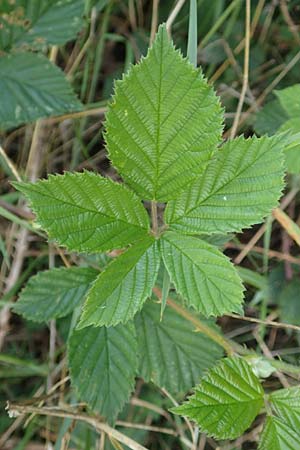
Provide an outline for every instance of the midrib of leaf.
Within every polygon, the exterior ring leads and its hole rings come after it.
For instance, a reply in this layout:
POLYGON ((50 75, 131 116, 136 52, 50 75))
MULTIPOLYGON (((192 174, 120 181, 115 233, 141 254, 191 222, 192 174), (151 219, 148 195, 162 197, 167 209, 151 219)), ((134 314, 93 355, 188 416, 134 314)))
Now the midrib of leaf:
MULTIPOLYGON (((95 213, 100 214, 105 217, 114 221, 116 220, 125 224, 129 223, 137 228, 141 228, 146 230, 148 229, 144 227, 135 223, 130 222, 115 216, 111 216, 101 211, 102 210, 86 208, 80 205, 77 205, 73 203, 71 203, 66 200, 62 200, 54 195, 52 195, 52 196, 47 193, 43 193, 39 195, 41 195, 57 201, 59 203, 63 203, 74 208, 80 209, 81 210, 85 212, 95 213)), ((68 217, 72 217, 72 214, 68 216, 68 217)), ((61 189, 62 191, 62 186, 61 189)), ((95 207, 96 209, 96 204, 95 207)))
MULTIPOLYGON (((182 130, 185 126, 187 121, 193 116, 195 110, 191 110, 191 112, 187 119, 184 121, 182 121, 182 125, 172 137, 168 142, 166 146, 163 148, 162 152, 169 146, 182 130)), ((178 160, 182 158, 182 154, 179 154, 175 160, 170 164, 167 166, 169 169, 175 164, 179 161, 178 160)), ((198 141, 199 137, 198 135, 192 143, 190 143, 190 147, 191 147, 195 144, 194 143, 198 141)), ((167 117, 162 123, 161 125, 163 125, 168 118, 170 117, 173 112, 172 110, 167 117)), ((193 83, 191 83, 190 88, 191 89, 194 83, 197 79, 196 76, 193 81, 193 83)), ((178 100, 178 102, 187 95, 186 91, 183 96, 178 100)), ((190 150, 186 150, 186 152, 190 153, 191 151, 190 150)), ((210 94, 207 92, 206 97, 210 94)), ((198 105, 195 109, 200 106, 198 105)), ((205 96, 204 99, 205 101, 205 96)))
MULTIPOLYGON (((180 343, 176 341, 175 349, 177 360, 177 366, 181 371, 181 361, 179 357, 179 351, 186 357, 190 358, 190 356, 186 354, 186 353, 180 343)), ((169 334, 167 330, 164 328, 160 328, 160 330, 161 334, 167 336, 169 340, 173 343, 174 343, 174 339, 171 334, 169 334)), ((159 335, 158 331, 156 331, 158 338, 159 342, 161 340, 159 336, 159 335)), ((163 348, 163 346, 160 347, 163 348)))
MULTIPOLYGON (((242 169, 233 176, 225 183, 219 188, 215 190, 213 190, 204 198, 201 201, 197 202, 197 205, 189 208, 190 209, 185 210, 184 214, 179 215, 181 216, 176 216, 177 219, 186 215, 188 215, 193 211, 198 208, 207 200, 211 197, 217 194, 228 185, 237 178, 241 175, 253 165, 253 162, 248 164, 242 169)), ((268 153, 268 149, 265 152, 261 154, 261 158, 262 157, 267 153, 268 153)), ((220 164, 220 168, 217 173, 218 174, 222 171, 222 167, 220 164)), ((218 178, 216 175, 215 179, 214 184, 216 184, 218 180, 218 178)), ((222 151, 222 149, 218 149, 217 151, 222 151)), ((219 218, 219 220, 223 220, 225 219, 219 218)), ((199 195, 201 195, 201 191, 200 190, 199 195)), ((241 155, 241 160, 243 155, 241 155)), ((232 207, 230 204, 230 208, 232 207)), ((205 179, 202 180, 205 181, 205 179)), ((213 219, 216 220, 216 218, 213 219)), ((259 146, 258 149, 259 151, 259 146)))
MULTIPOLYGON (((250 390, 252 393, 252 395, 257 395, 259 399, 259 393, 258 393, 250 384, 243 380, 243 378, 237 376, 237 374, 231 366, 227 366, 227 370, 231 371, 232 377, 235 378, 235 383, 234 387, 236 391, 240 392, 244 395, 245 394, 243 390, 237 387, 238 384, 243 385, 246 390, 250 390)), ((231 385, 227 379, 222 378, 218 372, 215 372, 214 376, 217 378, 218 377, 221 381, 221 382, 230 386, 232 386, 231 385)), ((240 403, 240 399, 238 400, 240 403)), ((216 388, 218 388, 217 385, 216 388)), ((255 399, 252 400, 255 401, 255 399)))
MULTIPOLYGON (((194 260, 183 250, 174 243, 174 241, 171 242, 167 240, 168 243, 173 246, 177 249, 179 253, 183 254, 187 259, 193 263, 193 269, 194 267, 194 260)), ((204 262, 201 262, 201 264, 197 264, 197 269, 201 272, 204 277, 204 281, 207 282, 205 274, 201 269, 201 266, 203 265, 210 266, 214 266, 213 264, 209 264, 204 262)), ((211 279, 210 281, 217 289, 218 287, 211 279)), ((182 273, 184 272, 185 268, 181 265, 181 269, 182 273)), ((180 264, 183 264, 182 263, 182 257, 180 260, 180 264)), ((227 280, 227 278, 223 278, 221 279, 227 280)), ((193 275, 195 279, 194 271, 193 274, 193 275)), ((217 278, 221 278, 220 276, 217 278)), ((222 265, 219 266, 222 267, 222 265)))
MULTIPOLYGON (((276 432, 277 431, 275 426, 273 424, 273 429, 275 429, 275 434, 274 432, 273 435, 273 436, 277 444, 277 445, 279 449, 280 442, 279 437, 279 433, 276 432)), ((282 435, 281 438, 284 442, 285 441, 283 437, 282 439, 282 435)))
MULTIPOLYGON (((94 348, 97 348, 97 340, 95 340, 92 346, 89 347, 82 362, 82 366, 85 366, 85 363, 90 354, 93 354, 94 352, 94 348)), ((97 360, 95 360, 92 370, 92 372, 94 371, 97 364, 104 350, 104 345, 102 349, 102 350, 99 356, 99 359, 97 360)), ((105 335, 107 332, 105 328, 105 330, 105 335)))
MULTIPOLYGON (((135 284, 136 286, 136 280, 137 270, 134 270, 134 275, 133 282, 131 288, 131 296, 129 297, 133 298, 133 294, 132 296, 134 289, 135 284)), ((128 312, 131 306, 130 302, 128 302, 128 307, 126 311, 126 317, 128 316, 128 312)), ((145 269, 145 273, 147 273, 147 259, 146 257, 145 269)), ((119 302, 118 303, 114 310, 114 315, 116 311, 119 304, 119 302)), ((143 256, 144 256, 147 251, 148 251, 150 247, 148 247, 146 251, 143 256)), ((120 301, 121 297, 119 297, 119 299, 120 301)), ((136 267, 137 263, 136 264, 134 267, 136 267)), ((129 272, 126 273, 126 274, 127 275, 129 272)))
POLYGON ((161 122, 160 124, 161 118, 161 99, 162 77, 162 69, 163 53, 164 35, 161 40, 160 53, 160 62, 159 66, 160 74, 159 78, 158 95, 157 121, 156 144, 156 155, 155 174, 154 195, 154 201, 156 198, 155 199, 158 188, 159 174, 160 173, 159 169, 161 152, 160 151, 160 130, 161 122))
MULTIPOLYGON (((170 337, 168 333, 165 332, 165 330, 158 330, 156 326, 155 329, 156 329, 157 341, 161 343, 160 348, 164 350, 164 346, 162 342, 162 338, 161 334, 163 334, 167 335, 170 340, 174 343, 174 340, 170 337), (161 333, 158 332, 161 331, 161 333)), ((176 344, 174 347, 175 348, 176 362, 176 366, 177 368, 180 372, 180 378, 184 379, 181 365, 181 361, 179 357, 178 348, 176 344)), ((186 356, 186 354, 180 347, 181 352, 186 356)), ((164 361, 167 359, 164 355, 164 361)))
MULTIPOLYGON (((106 357, 106 361, 108 369, 108 374, 110 374, 111 373, 110 368, 109 354, 108 347, 108 334, 106 326, 105 329, 105 341, 106 357)), ((108 395, 111 393, 111 381, 109 375, 107 378, 107 382, 109 387, 104 398, 106 400, 108 395)))

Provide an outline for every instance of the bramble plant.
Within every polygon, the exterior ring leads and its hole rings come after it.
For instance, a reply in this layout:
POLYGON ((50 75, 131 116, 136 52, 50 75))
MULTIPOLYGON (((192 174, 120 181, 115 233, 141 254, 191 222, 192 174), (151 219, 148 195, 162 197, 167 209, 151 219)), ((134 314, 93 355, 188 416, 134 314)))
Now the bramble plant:
POLYGON ((265 404, 268 416, 261 440, 260 449, 294 449, 299 447, 300 404, 298 388, 284 389, 266 396, 249 360, 232 354, 215 365, 222 356, 222 345, 226 350, 226 342, 213 322, 207 318, 233 312, 242 314, 243 286, 235 267, 217 247, 208 242, 207 236, 239 231, 261 221, 277 204, 283 188, 283 136, 238 138, 222 144, 223 113, 219 100, 201 72, 193 67, 174 47, 169 39, 165 26, 161 26, 155 40, 146 57, 115 84, 115 93, 107 111, 105 137, 109 157, 125 183, 121 184, 91 172, 57 174, 35 183, 15 182, 14 186, 26 195, 37 218, 37 222, 50 238, 71 252, 100 253, 118 249, 120 254, 100 271, 86 267, 55 268, 32 277, 21 293, 14 310, 26 318, 40 322, 64 316, 73 312, 73 330, 68 342, 68 354, 71 380, 80 399, 112 423, 129 398, 137 375, 167 389, 172 393, 187 392, 207 372, 188 401, 172 411, 195 420, 202 431, 219 439, 233 439, 246 431, 265 404), (202 327, 196 335, 191 327, 188 317, 194 317, 202 327), (153 300, 156 295, 162 301, 160 306, 153 300), (290 398, 295 400, 293 411, 290 406, 290 398))

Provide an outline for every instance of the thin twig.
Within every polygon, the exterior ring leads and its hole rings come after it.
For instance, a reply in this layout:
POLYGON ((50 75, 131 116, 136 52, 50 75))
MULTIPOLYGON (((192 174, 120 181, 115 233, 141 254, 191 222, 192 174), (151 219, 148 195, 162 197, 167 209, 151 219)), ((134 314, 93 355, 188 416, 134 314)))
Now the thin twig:
POLYGON ((244 63, 243 78, 243 83, 236 114, 234 120, 233 125, 231 130, 230 139, 233 139, 236 133, 245 98, 248 87, 249 71, 249 65, 250 43, 250 27, 251 9, 250 0, 246 0, 246 16, 245 47, 244 63))
POLYGON ((148 450, 147 448, 141 445, 132 439, 121 433, 95 417, 90 416, 86 414, 70 410, 72 409, 65 410, 61 408, 57 407, 41 407, 29 406, 21 404, 11 404, 8 402, 6 408, 10 417, 17 417, 23 414, 33 414, 64 418, 68 418, 84 422, 90 425, 99 433, 105 433, 120 442, 127 446, 133 450, 148 450))
POLYGON ((166 27, 169 34, 171 34, 171 29, 172 25, 181 9, 183 6, 186 0, 178 0, 178 1, 173 10, 169 16, 166 22, 166 27))
POLYGON ((158 219, 157 204, 155 201, 151 201, 151 213, 152 225, 152 229, 154 236, 157 236, 158 232, 158 219))
POLYGON ((89 35, 86 41, 69 70, 67 72, 67 79, 71 79, 74 73, 78 67, 84 55, 89 47, 93 42, 95 37, 95 28, 97 16, 97 11, 96 7, 93 7, 91 13, 90 28, 89 35))
MULTIPOLYGON (((263 224, 259 229, 240 253, 234 260, 234 263, 238 265, 242 262, 242 261, 247 255, 263 235, 266 230, 266 224, 263 224)), ((280 208, 282 210, 286 208, 294 198, 299 191, 299 189, 298 188, 294 188, 286 195, 281 203, 280 208)))
MULTIPOLYGON (((273 250, 271 250, 271 249, 267 251, 269 258, 275 258, 282 261, 286 261, 292 264, 300 265, 300 258, 295 257, 285 253, 273 250)), ((229 242, 225 244, 225 248, 244 250, 247 246, 247 245, 240 244, 236 244, 232 242, 229 242)), ((265 254, 265 248, 257 246, 251 246, 251 251, 261 254, 265 254)))
POLYGON ((263 320, 251 317, 245 316, 240 316, 236 314, 226 314, 226 316, 239 320, 241 320, 255 323, 262 324, 266 326, 274 327, 278 328, 289 329, 299 332, 300 332, 300 326, 279 322, 272 321, 268 320, 263 320))
MULTIPOLYGON (((252 37, 255 31, 262 11, 265 3, 265 0, 259 0, 259 1, 255 10, 251 26, 251 31, 250 36, 252 37)), ((224 61, 224 62, 217 70, 214 74, 210 79, 209 82, 212 83, 219 79, 220 77, 224 72, 230 64, 230 59, 228 59, 224 61)), ((235 55, 238 55, 243 49, 245 45, 245 37, 235 48, 233 51, 235 55)))
MULTIPOLYGON (((270 359, 270 360, 274 360, 273 356, 271 352, 259 333, 258 328, 256 328, 253 333, 254 336, 256 340, 264 355, 270 359)), ((289 388, 290 386, 286 376, 279 371, 276 371, 274 374, 279 380, 284 388, 289 388)))
POLYGON ((157 29, 158 23, 158 16, 159 0, 153 0, 152 17, 151 26, 150 43, 151 45, 154 40, 157 29))
POLYGON ((107 111, 107 107, 98 107, 100 108, 95 108, 87 110, 71 113, 58 116, 49 118, 44 120, 44 123, 51 124, 51 125, 57 122, 61 122, 68 119, 76 119, 84 117, 93 116, 97 116, 102 115, 107 111))
MULTIPOLYGON (((300 50, 283 69, 280 73, 270 84, 262 93, 257 99, 255 105, 253 105, 245 112, 238 125, 238 130, 252 113, 256 110, 257 106, 261 106, 265 99, 274 89, 277 85, 287 74, 300 60, 300 50)), ((228 130, 223 136, 226 137, 231 134, 231 130, 228 130)))
POLYGON ((117 427, 118 426, 135 429, 151 431, 170 435, 174 436, 178 436, 178 432, 170 428, 166 428, 154 426, 146 424, 142 424, 129 422, 118 420, 116 423, 117 427))
POLYGON ((273 217, 277 220, 292 239, 300 246, 300 229, 296 223, 284 212, 279 208, 276 208, 273 212, 273 217))
POLYGON ((0 154, 6 163, 7 165, 10 169, 17 181, 22 181, 20 176, 15 166, 8 156, 7 155, 5 151, 1 145, 0 146, 0 154))

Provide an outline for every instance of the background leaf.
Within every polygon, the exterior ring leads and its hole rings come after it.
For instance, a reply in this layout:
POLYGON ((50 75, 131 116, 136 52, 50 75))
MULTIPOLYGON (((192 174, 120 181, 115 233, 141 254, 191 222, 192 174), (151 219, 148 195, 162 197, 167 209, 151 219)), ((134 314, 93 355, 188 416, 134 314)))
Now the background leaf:
POLYGON ((81 328, 90 325, 103 326, 101 325, 111 326, 121 322, 124 323, 131 319, 141 309, 144 302, 150 295, 157 276, 160 261, 160 257, 155 239, 148 236, 131 247, 112 262, 99 276, 88 293, 79 324, 81 328))
POLYGON ((277 131, 284 122, 288 120, 289 116, 281 105, 279 100, 274 100, 265 104, 263 108, 256 114, 255 125, 254 123, 255 132, 261 135, 267 134, 271 137, 277 131))
POLYGON ((266 424, 262 433, 261 438, 259 445, 259 450, 294 450, 300 447, 300 435, 293 430, 288 425, 278 418, 271 416, 267 416, 266 424))
POLYGON ((29 46, 35 48, 39 48, 46 45, 61 45, 75 37, 77 33, 81 28, 83 24, 84 1, 80 0, 16 0, 8 3, 4 9, 4 5, 0 5, 0 37, 0 48, 3 50, 8 50, 12 47, 24 47, 29 46))
POLYGON ((77 111, 82 109, 82 105, 73 92, 71 86, 66 79, 60 69, 49 61, 46 57, 32 53, 18 53, 13 55, 3 56, 0 59, 0 129, 5 129, 17 126, 22 123, 28 123, 40 118, 58 115, 68 112, 77 111))
POLYGON ((281 106, 282 106, 289 117, 296 117, 300 115, 300 84, 295 84, 293 85, 281 90, 275 90, 275 93, 280 102, 281 106))
POLYGON ((135 330, 133 324, 126 324, 126 326, 120 325, 116 327, 89 327, 82 330, 75 330, 70 339, 68 346, 68 354, 72 385, 76 387, 80 400, 87 402, 91 409, 92 409, 112 422, 127 401, 134 387, 138 361, 137 352, 137 344, 135 330))
POLYGON ((234 267, 225 255, 222 254, 217 248, 206 242, 196 238, 185 236, 172 232, 168 232, 162 238, 161 243, 163 260, 178 293, 185 299, 188 304, 206 316, 215 315, 213 316, 222 315, 229 312, 242 312, 241 304, 243 297, 243 287, 240 279, 234 267))
POLYGON ((222 348, 208 338, 204 335, 195 331, 187 320, 180 316, 167 305, 162 320, 160 320, 160 305, 149 300, 143 308, 140 314, 136 316, 136 323, 140 361, 140 373, 145 381, 153 381, 157 386, 165 388, 172 393, 176 394, 181 391, 187 391, 198 382, 199 378, 207 368, 212 367, 216 361, 222 357, 223 353, 222 348))
POLYGON ((300 389, 299 385, 294 387, 285 389, 281 389, 270 394, 269 398, 272 408, 276 413, 283 421, 297 432, 299 433, 300 427, 300 389))
POLYGON ((215 145, 221 141, 222 121, 222 112, 219 101, 211 88, 204 79, 201 73, 197 70, 175 50, 168 37, 165 26, 161 26, 152 48, 139 64, 131 68, 122 81, 117 81, 114 97, 106 117, 106 140, 110 157, 113 163, 128 184, 139 193, 142 198, 163 201, 173 198, 202 171, 210 157, 215 145))
POLYGON ((66 316, 82 303, 87 292, 91 284, 97 276, 98 271, 92 268, 78 267, 73 267, 69 268, 56 268, 41 272, 30 278, 25 288, 22 290, 18 301, 14 307, 14 312, 22 315, 27 319, 39 322, 45 322, 51 319, 66 316))
POLYGON ((195 394, 189 398, 187 402, 180 406, 172 409, 173 412, 186 416, 191 419, 195 420, 200 427, 201 431, 218 439, 234 439, 241 435, 251 424, 260 410, 263 404, 263 390, 258 379, 254 374, 251 368, 242 358, 235 357, 223 359, 220 364, 210 370, 195 389, 195 394))
POLYGON ((280 293, 279 298, 280 317, 283 322, 296 325, 299 325, 300 319, 300 304, 299 300, 300 286, 300 280, 296 278, 284 285, 280 293))
POLYGON ((166 222, 170 224, 171 228, 186 233, 223 233, 233 231, 237 232, 243 229, 261 221, 276 206, 283 187, 283 177, 284 171, 282 149, 284 145, 282 137, 243 138, 239 138, 226 142, 215 154, 211 160, 204 174, 197 179, 178 199, 169 203, 165 215, 166 222))
POLYGON ((123 185, 116 183, 93 172, 75 173, 67 172, 63 175, 49 176, 47 180, 41 180, 35 183, 14 183, 14 186, 27 196, 40 224, 47 232, 50 237, 58 241, 60 245, 66 246, 69 250, 83 252, 98 252, 123 247, 145 236, 149 227, 148 216, 139 199, 123 185))
POLYGON ((295 144, 287 147, 285 151, 285 156, 287 169, 289 173, 293 173, 295 174, 300 172, 300 146, 299 142, 300 124, 300 112, 297 117, 292 118, 283 123, 277 132, 279 133, 287 131, 289 132, 290 140, 295 139, 295 144))

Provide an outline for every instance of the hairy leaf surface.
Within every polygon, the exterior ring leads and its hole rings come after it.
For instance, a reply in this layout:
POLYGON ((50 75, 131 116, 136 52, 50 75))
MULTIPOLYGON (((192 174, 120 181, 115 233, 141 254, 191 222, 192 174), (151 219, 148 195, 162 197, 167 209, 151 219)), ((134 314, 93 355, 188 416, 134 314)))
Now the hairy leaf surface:
POLYGON ((60 245, 66 246, 69 250, 83 252, 98 252, 123 247, 145 236, 149 228, 149 221, 146 211, 137 197, 122 185, 116 183, 93 172, 75 173, 67 172, 63 175, 49 176, 48 180, 42 180, 35 183, 14 183, 14 186, 27 196, 40 224, 47 232, 50 237, 58 241, 60 245))
POLYGON ((299 432, 300 428, 300 386, 296 386, 291 388, 281 389, 270 394, 269 399, 272 407, 276 414, 282 418, 285 423, 295 430, 299 432))
POLYGON ((222 111, 218 99, 199 71, 194 68, 173 46, 170 41, 165 27, 161 26, 154 43, 147 56, 137 65, 131 68, 122 81, 117 81, 114 97, 106 117, 106 141, 110 157, 114 165, 126 181, 142 198, 166 201, 177 196, 178 192, 199 175, 209 159, 214 148, 221 141, 222 119, 222 111))
POLYGON ((254 374, 250 366, 243 359, 236 357, 224 359, 215 367, 210 370, 195 389, 195 394, 190 397, 187 402, 171 410, 174 412, 186 416, 191 419, 195 420, 203 432, 218 439, 234 439, 241 435, 251 424, 263 405, 263 390, 258 379, 254 374))
POLYGON ((121 322, 124 323, 131 319, 142 307, 144 302, 151 294, 152 288, 156 279, 159 266, 160 258, 156 242, 154 238, 148 236, 131 247, 111 263, 98 277, 88 294, 79 325, 80 328, 90 325, 103 326, 101 325, 111 326, 121 322))
POLYGON ((222 357, 223 353, 222 348, 212 341, 206 336, 200 333, 195 333, 189 322, 169 307, 166 307, 161 321, 160 318, 160 304, 148 301, 140 313, 136 317, 136 322, 138 342, 140 358, 140 373, 145 381, 152 381, 160 387, 163 387, 172 393, 176 394, 180 391, 187 391, 198 382, 199 378, 207 368, 212 367, 216 361, 222 357))
POLYGON ((56 268, 41 272, 31 278, 24 289, 22 290, 18 301, 14 307, 15 312, 22 315, 26 318, 38 322, 44 322, 51 319, 63 317, 67 315, 83 302, 85 296, 91 284, 98 275, 98 271, 91 268, 75 267, 69 268, 56 268))
POLYGON ((300 448, 300 439, 299 428, 297 432, 292 429, 285 423, 281 419, 271 416, 267 416, 266 424, 262 433, 261 438, 259 445, 259 450, 295 450, 300 448))
POLYGON ((206 316, 214 315, 215 316, 231 312, 242 312, 241 305, 243 298, 243 289, 241 281, 234 267, 226 256, 221 253, 217 248, 206 242, 197 238, 185 236, 172 232, 167 232, 162 238, 161 243, 163 260, 178 293, 185 299, 188 304, 206 316))
POLYGON ((137 344, 135 330, 133 324, 126 324, 126 326, 120 325, 113 327, 89 327, 82 330, 75 330, 70 338, 68 346, 68 355, 72 385, 76 388, 80 400, 87 402, 92 409, 112 422, 127 400, 134 387, 135 377, 138 363, 137 350, 137 344))
POLYGON ((12 47, 28 47, 39 48, 48 45, 60 45, 75 37, 82 26, 83 22, 84 2, 81 0, 16 0, 8 3, 4 13, 2 5, 0 7, 0 23, 0 48, 3 50, 8 50, 12 47))
POLYGON ((41 118, 81 110, 82 105, 73 92, 71 86, 65 78, 61 70, 49 61, 46 57, 32 53, 19 53, 0 57, 0 91, 1 95, 0 110, 0 129, 6 129, 41 118))
POLYGON ((178 199, 170 202, 166 210, 165 217, 171 228, 186 233, 221 233, 233 231, 239 231, 261 221, 277 205, 283 186, 283 172, 282 138, 274 137, 250 138, 246 140, 240 137, 231 141, 226 142, 215 154, 211 160, 204 174, 197 179, 178 199))

